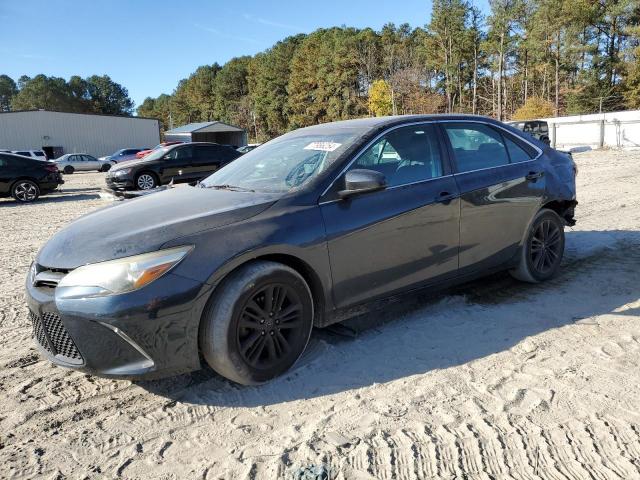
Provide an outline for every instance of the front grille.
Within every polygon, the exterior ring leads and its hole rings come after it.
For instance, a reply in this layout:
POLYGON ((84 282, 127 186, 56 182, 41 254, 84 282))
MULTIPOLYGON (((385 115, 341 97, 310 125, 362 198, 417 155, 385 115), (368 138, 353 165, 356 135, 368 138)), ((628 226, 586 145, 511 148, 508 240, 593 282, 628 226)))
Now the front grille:
POLYGON ((52 350, 45 333, 44 327, 39 317, 31 311, 29 311, 29 317, 32 323, 33 329, 33 335, 36 340, 42 346, 51 353, 55 353, 52 350))
POLYGON ((41 346, 54 355, 59 355, 75 363, 83 362, 83 358, 72 339, 68 334, 63 324, 59 315, 50 312, 46 312, 40 317, 30 310, 29 314, 33 327, 33 335, 41 346))

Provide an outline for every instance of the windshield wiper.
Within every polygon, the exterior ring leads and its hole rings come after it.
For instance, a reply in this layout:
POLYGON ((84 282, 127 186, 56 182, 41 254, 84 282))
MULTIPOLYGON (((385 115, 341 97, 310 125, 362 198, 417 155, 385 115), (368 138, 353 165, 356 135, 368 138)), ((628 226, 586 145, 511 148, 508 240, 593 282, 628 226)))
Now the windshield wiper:
POLYGON ((226 190, 244 191, 247 192, 255 192, 255 190, 248 188, 226 184, 218 185, 207 185, 205 186, 202 184, 199 185, 205 188, 225 189, 226 190))

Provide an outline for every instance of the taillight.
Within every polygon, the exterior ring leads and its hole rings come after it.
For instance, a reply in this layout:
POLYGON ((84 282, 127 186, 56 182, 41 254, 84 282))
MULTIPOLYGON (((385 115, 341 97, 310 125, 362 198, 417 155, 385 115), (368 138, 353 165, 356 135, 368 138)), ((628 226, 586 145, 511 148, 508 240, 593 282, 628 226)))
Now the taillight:
POLYGON ((56 165, 47 165, 44 167, 46 171, 53 172, 58 172, 58 169, 56 165))

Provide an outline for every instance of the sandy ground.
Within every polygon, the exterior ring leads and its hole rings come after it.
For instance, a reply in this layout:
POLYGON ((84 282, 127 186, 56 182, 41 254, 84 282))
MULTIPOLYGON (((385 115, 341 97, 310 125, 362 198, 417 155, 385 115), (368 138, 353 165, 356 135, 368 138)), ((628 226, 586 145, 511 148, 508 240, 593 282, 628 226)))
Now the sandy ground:
POLYGON ((307 353, 291 373, 267 385, 249 388, 232 385, 206 370, 155 382, 110 381, 62 369, 40 359, 34 350, 22 292, 26 269, 37 250, 57 229, 80 215, 109 202, 97 196, 103 174, 71 175, 61 193, 24 207, 9 201, 0 201, 0 411, 0 478, 64 478, 261 479, 290 478, 293 470, 308 463, 330 465, 337 479, 509 478, 580 479, 640 479, 640 153, 608 152, 580 153, 578 225, 567 231, 567 251, 561 276, 544 285, 523 285, 501 274, 432 299, 418 299, 353 322, 358 334, 354 339, 325 331, 316 331, 307 353))

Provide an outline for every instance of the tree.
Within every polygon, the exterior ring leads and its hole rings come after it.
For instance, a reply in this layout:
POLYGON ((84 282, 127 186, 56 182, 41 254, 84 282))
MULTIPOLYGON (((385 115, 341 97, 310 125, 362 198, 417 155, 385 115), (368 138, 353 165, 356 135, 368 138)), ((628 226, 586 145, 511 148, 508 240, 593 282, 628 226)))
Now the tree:
POLYGON ((522 9, 524 5, 521 0, 490 0, 491 14, 488 19, 489 29, 488 36, 485 46, 488 53, 493 59, 492 68, 495 75, 493 79, 496 93, 495 102, 495 116, 500 120, 504 119, 505 107, 505 74, 510 68, 509 62, 514 53, 517 40, 518 19, 522 17, 522 9))
POLYGON ((380 79, 373 82, 369 90, 369 111, 375 116, 382 116, 391 115, 392 109, 391 89, 389 85, 385 80, 380 79))
POLYGON ((469 40, 476 41, 477 32, 471 32, 468 25, 472 10, 469 4, 463 0, 434 0, 431 20, 427 28, 429 35, 427 39, 427 49, 433 53, 429 58, 430 67, 437 72, 441 78, 442 86, 446 100, 446 112, 453 112, 456 100, 461 107, 463 100, 462 86, 464 71, 468 66, 465 61, 467 56, 465 50, 470 45, 469 40))
POLYGON ((350 28, 319 29, 307 36, 296 50, 291 62, 291 73, 287 89, 288 94, 287 109, 290 128, 294 128, 360 116, 367 113, 366 96, 362 96, 359 81, 359 64, 357 42, 357 30, 350 28))
POLYGON ((248 126, 250 121, 251 114, 246 107, 251 104, 245 98, 249 92, 247 79, 250 57, 245 56, 232 59, 223 66, 218 73, 215 81, 214 92, 214 101, 213 116, 218 120, 236 125, 241 125, 248 126))
POLYGON ((540 97, 533 96, 528 98, 524 105, 516 110, 512 118, 515 120, 528 120, 540 118, 552 117, 554 114, 554 104, 540 97))
POLYGON ((162 94, 156 98, 147 97, 137 109, 137 115, 141 117, 158 118, 161 122, 161 132, 163 132, 174 127, 173 123, 171 107, 171 96, 166 94, 162 94))
POLYGON ((297 49, 305 37, 303 34, 289 37, 278 43, 270 49, 255 56, 249 64, 248 69, 248 84, 250 101, 254 114, 251 124, 255 139, 265 140, 286 132, 288 128, 287 101, 288 97, 287 88, 290 79, 292 59, 297 49))
POLYGON ((41 74, 31 79, 28 77, 21 77, 19 82, 20 88, 18 93, 14 96, 11 103, 11 110, 29 110, 40 109, 68 111, 72 108, 72 104, 68 84, 63 78, 55 77, 49 77, 41 74))
POLYGON ((97 113, 130 115, 133 109, 133 102, 128 96, 127 89, 112 81, 107 75, 99 76, 95 75, 85 79, 73 75, 68 82, 64 78, 50 77, 41 74, 31 78, 22 75, 18 81, 18 92, 11 97, 11 108, 17 110, 44 109, 83 113, 97 113))
POLYGON ((10 110, 11 104, 13 98, 18 92, 17 86, 13 79, 6 75, 0 75, 0 112, 5 112, 10 110))
POLYGON ((133 110, 133 101, 129 98, 127 89, 117 83, 112 81, 108 75, 97 76, 93 75, 85 80, 88 101, 91 109, 94 113, 98 113, 120 115, 130 115, 133 110))

